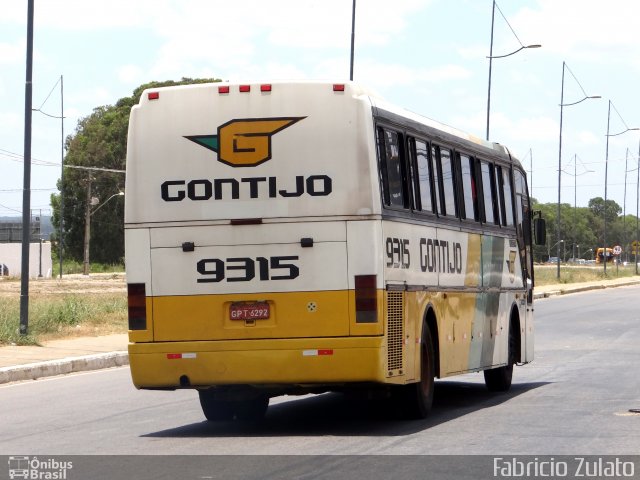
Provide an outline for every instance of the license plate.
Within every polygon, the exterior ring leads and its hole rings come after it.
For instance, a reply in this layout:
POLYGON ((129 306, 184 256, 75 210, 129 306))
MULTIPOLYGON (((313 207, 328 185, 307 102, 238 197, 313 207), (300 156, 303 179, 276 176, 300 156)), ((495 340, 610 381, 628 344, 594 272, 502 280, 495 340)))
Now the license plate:
POLYGON ((230 306, 230 316, 231 320, 251 320, 266 319, 270 318, 270 305, 266 302, 254 302, 250 303, 232 303, 230 306))

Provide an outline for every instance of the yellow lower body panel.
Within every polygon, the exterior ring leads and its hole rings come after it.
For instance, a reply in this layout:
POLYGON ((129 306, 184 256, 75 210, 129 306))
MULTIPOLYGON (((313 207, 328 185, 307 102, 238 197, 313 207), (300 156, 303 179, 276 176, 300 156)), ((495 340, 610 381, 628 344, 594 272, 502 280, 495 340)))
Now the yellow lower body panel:
POLYGON ((386 383, 386 350, 383 337, 352 337, 348 338, 325 338, 181 342, 134 343, 129 345, 129 358, 133 383, 138 388, 168 388, 181 386, 181 378, 187 377, 190 386, 197 387, 240 384, 263 385, 297 385, 371 382, 386 383))

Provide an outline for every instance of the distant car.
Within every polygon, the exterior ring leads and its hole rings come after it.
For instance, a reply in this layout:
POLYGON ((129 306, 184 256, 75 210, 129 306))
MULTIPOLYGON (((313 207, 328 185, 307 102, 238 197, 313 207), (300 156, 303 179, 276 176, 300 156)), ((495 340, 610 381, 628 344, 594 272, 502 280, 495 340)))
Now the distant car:
POLYGON ((7 266, 3 264, 0 264, 0 276, 8 276, 9 274, 9 270, 7 266))
POLYGON ((547 263, 554 264, 556 264, 558 261, 558 257, 549 257, 549 259, 547 263))

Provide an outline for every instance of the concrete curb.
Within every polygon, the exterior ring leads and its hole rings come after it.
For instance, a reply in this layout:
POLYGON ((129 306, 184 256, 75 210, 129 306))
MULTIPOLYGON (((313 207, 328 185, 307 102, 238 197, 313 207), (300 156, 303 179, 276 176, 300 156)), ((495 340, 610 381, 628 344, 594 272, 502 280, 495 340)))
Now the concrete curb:
POLYGON ((640 284, 640 280, 629 280, 631 281, 612 284, 600 284, 575 287, 571 287, 571 284, 567 284, 567 287, 556 290, 552 290, 547 292, 536 293, 534 292, 533 298, 538 299, 547 298, 553 296, 565 295, 567 294, 584 292, 586 291, 620 287, 638 285, 640 284))
POLYGON ((0 384, 26 380, 34 380, 40 378, 77 372, 95 370, 119 366, 130 364, 127 351, 116 351, 107 353, 74 357, 69 357, 61 359, 20 365, 0 368, 0 384))

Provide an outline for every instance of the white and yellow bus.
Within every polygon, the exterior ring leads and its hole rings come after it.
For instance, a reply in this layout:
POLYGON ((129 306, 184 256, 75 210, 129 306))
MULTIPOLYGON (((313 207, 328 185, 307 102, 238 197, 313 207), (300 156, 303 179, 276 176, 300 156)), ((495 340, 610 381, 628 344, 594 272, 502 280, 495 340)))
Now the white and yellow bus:
POLYGON ((434 379, 483 370, 489 390, 508 390, 514 364, 532 361, 534 330, 532 300, 531 214, 524 169, 508 150, 388 104, 355 83, 298 82, 258 84, 215 83, 147 90, 131 113, 128 141, 125 220, 126 262, 129 301, 130 365, 134 386, 145 389, 196 389, 208 420, 260 418, 274 395, 355 390, 381 392, 400 399, 407 416, 424 417, 432 405, 434 379))

